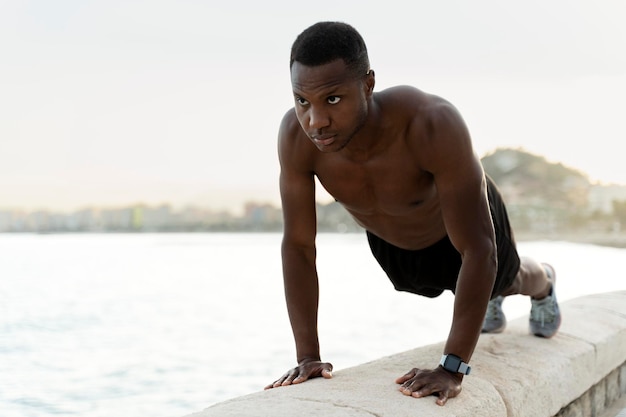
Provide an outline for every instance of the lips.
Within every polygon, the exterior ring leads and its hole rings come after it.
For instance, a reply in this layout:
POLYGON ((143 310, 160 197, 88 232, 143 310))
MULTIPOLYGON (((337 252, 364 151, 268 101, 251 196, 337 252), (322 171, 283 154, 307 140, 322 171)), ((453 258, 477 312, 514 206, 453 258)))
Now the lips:
POLYGON ((314 142, 318 145, 323 146, 328 146, 332 144, 335 140, 335 135, 323 135, 319 136, 313 136, 312 138, 314 142))

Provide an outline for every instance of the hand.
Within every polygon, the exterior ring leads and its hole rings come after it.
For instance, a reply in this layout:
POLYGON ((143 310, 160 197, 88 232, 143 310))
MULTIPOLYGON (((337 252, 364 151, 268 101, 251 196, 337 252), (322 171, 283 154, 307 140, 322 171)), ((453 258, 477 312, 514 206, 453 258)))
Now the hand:
POLYGON ((396 383, 402 384, 399 389, 404 395, 411 396, 418 398, 431 395, 438 395, 437 404, 443 407, 449 398, 456 397, 461 391, 462 374, 454 374, 445 370, 441 366, 433 370, 422 370, 415 368, 404 375, 396 379, 396 383))
POLYGON ((310 378, 321 377, 328 379, 332 378, 332 372, 333 366, 332 364, 314 360, 302 360, 298 366, 290 370, 273 383, 266 386, 265 389, 269 389, 294 384, 298 384, 304 382, 310 378))

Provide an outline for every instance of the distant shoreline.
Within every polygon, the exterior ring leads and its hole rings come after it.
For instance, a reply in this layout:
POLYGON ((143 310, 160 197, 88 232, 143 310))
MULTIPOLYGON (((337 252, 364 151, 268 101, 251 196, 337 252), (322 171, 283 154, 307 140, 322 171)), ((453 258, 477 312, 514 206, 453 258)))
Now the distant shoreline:
POLYGON ((561 241, 610 247, 621 248, 626 248, 626 233, 612 233, 608 232, 606 233, 579 231, 580 232, 561 232, 547 233, 527 232, 524 231, 520 232, 515 232, 515 237, 518 242, 537 241, 561 241))
MULTIPOLYGON (((607 232, 589 232, 584 230, 576 232, 560 232, 546 233, 523 231, 518 231, 515 231, 515 241, 520 242, 543 241, 555 241, 568 242, 618 248, 626 248, 626 232, 615 233, 607 232)), ((174 230, 158 231, 154 230, 150 231, 146 230, 129 231, 123 230, 75 231, 52 231, 38 232, 34 231, 14 232, 0 232, 0 235, 13 235, 26 234, 33 235, 90 234, 134 234, 138 235, 145 234, 166 234, 187 233, 191 234, 206 233, 281 233, 280 229, 272 230, 268 230, 238 229, 240 230, 174 230)), ((330 233, 342 233, 330 230, 319 230, 319 234, 330 233)), ((350 230, 343 233, 350 234, 364 232, 361 230, 350 230)))

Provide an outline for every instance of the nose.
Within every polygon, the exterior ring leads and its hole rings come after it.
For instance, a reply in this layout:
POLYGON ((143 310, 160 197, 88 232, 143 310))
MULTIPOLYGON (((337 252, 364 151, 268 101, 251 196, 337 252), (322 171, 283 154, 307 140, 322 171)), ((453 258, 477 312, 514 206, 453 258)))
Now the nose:
POLYGON ((313 130, 319 130, 329 126, 330 122, 330 118, 327 112, 322 108, 311 108, 309 112, 309 127, 313 130))

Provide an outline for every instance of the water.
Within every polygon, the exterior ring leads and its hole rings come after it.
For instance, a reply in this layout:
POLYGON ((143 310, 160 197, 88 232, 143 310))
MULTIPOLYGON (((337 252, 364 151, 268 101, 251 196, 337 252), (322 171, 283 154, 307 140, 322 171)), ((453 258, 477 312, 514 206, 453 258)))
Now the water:
MULTIPOLYGON (((214 403, 262 389, 294 364, 295 355, 283 297, 280 257, 280 234, 157 234, 107 235, 0 235, 0 415, 4 417, 51 416, 111 417, 143 415, 177 417, 201 410, 214 403)), ((446 293, 434 300, 395 291, 369 253, 365 237, 360 234, 321 234, 318 238, 318 266, 321 290, 319 327, 323 358, 332 362, 337 370, 446 338, 451 318, 452 295, 446 293)), ((624 289, 624 262, 626 250, 560 242, 532 242, 520 244, 520 253, 553 263, 559 274, 558 298, 565 300, 587 294, 624 289)), ((506 299, 504 307, 509 319, 528 314, 529 301, 518 296, 506 299)))

